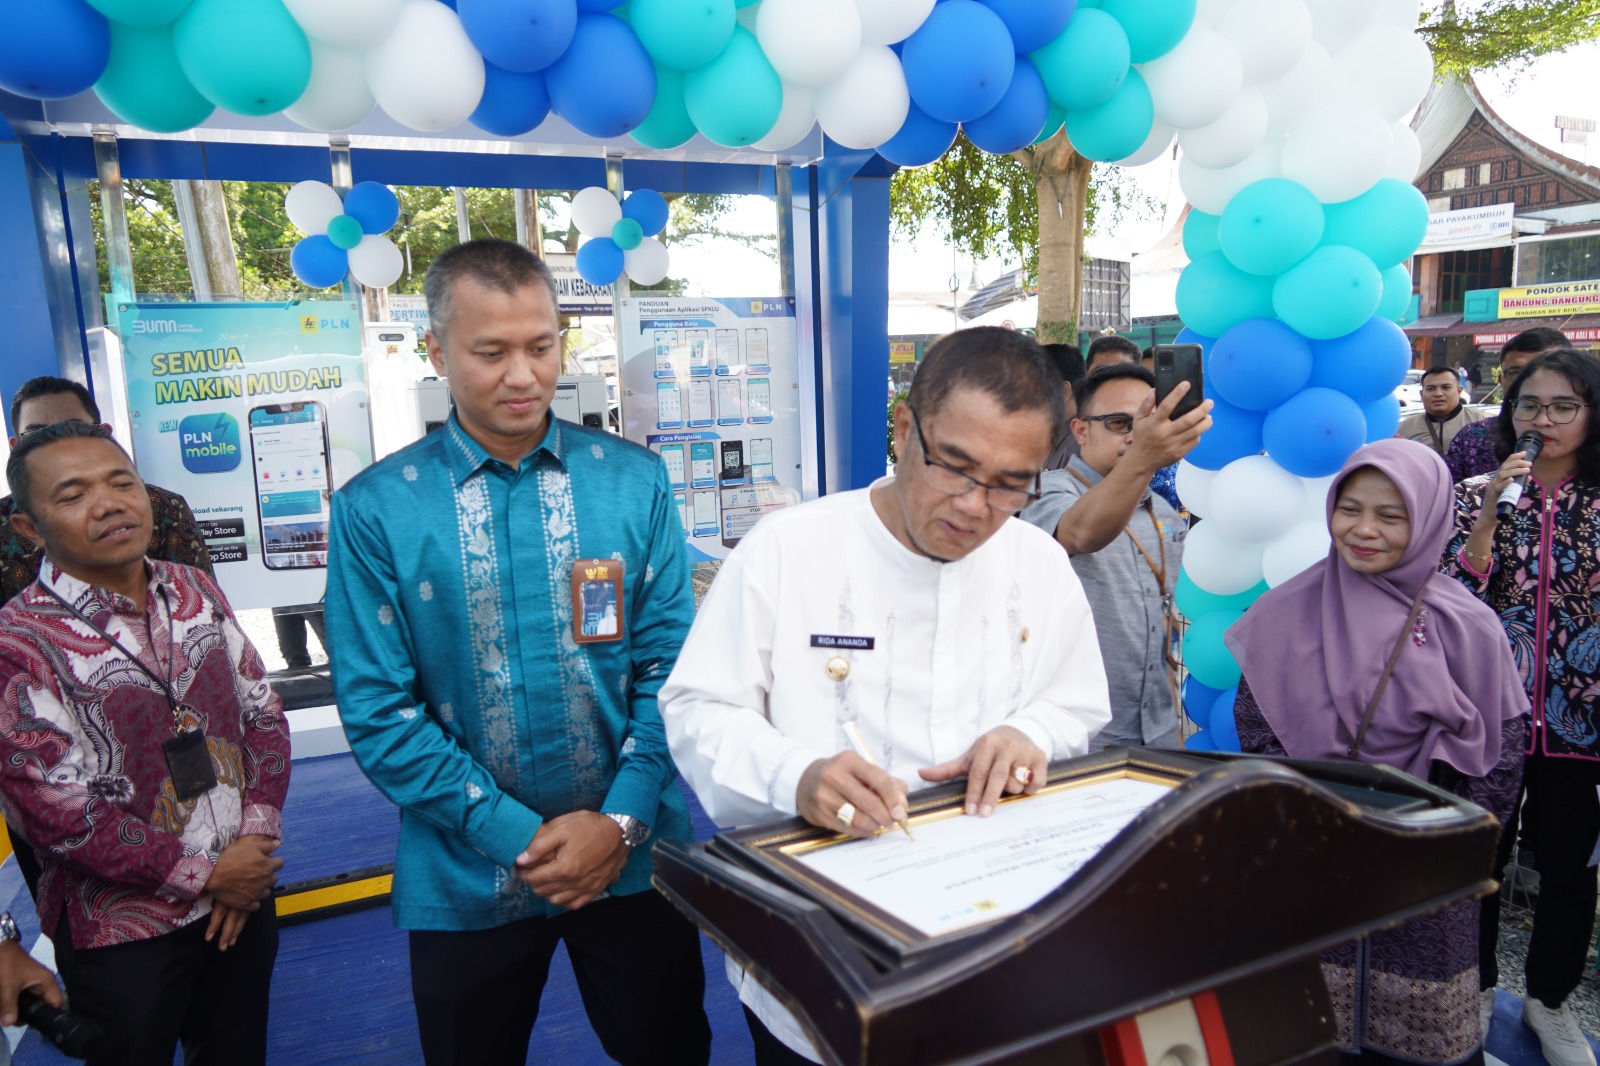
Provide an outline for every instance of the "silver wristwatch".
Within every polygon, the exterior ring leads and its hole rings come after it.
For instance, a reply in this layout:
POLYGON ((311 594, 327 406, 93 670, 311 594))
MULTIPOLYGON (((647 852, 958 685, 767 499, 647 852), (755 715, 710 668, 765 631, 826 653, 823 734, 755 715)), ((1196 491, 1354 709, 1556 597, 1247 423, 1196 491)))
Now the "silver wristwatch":
POLYGON ((7 912, 0 912, 0 945, 7 942, 20 943, 21 938, 20 932, 11 915, 7 912))
POLYGON ((649 838, 651 831, 649 827, 634 817, 620 813, 602 812, 604 816, 614 821, 622 830, 623 842, 629 849, 644 843, 649 838))

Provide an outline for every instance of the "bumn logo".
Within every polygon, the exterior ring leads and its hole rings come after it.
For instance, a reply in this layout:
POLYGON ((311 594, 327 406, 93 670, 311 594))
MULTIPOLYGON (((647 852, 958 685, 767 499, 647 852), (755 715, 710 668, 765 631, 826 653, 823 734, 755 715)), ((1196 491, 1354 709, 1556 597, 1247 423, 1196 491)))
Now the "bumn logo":
POLYGON ((236 469, 241 461, 240 433, 237 421, 227 413, 195 414, 184 418, 179 427, 179 440, 185 469, 198 474, 225 472, 236 469))
POLYGON ((175 333, 179 332, 179 325, 176 320, 168 319, 148 319, 140 318, 132 321, 132 332, 136 335, 146 334, 151 335, 158 334, 175 333))

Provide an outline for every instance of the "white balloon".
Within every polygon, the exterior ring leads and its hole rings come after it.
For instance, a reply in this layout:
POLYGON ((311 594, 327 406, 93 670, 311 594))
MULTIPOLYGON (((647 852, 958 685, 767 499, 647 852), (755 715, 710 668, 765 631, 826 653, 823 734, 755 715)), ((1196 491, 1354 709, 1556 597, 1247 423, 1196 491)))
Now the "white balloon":
POLYGON ((328 183, 308 179, 291 187, 285 197, 285 210, 291 222, 302 231, 310 235, 325 234, 332 219, 344 213, 342 198, 328 183))
POLYGON ((1241 163, 1265 141, 1268 122, 1267 104, 1257 89, 1248 87, 1242 90, 1233 106, 1218 119, 1209 125, 1180 133, 1177 139, 1185 154, 1199 165, 1215 169, 1227 168, 1241 163))
POLYGON ((1211 517, 1188 531, 1183 554, 1183 567, 1194 583, 1202 589, 1220 596, 1229 596, 1244 592, 1258 584, 1262 579, 1263 545, 1247 544, 1228 538, 1211 517))
POLYGON ((1327 521, 1327 498, 1338 475, 1334 474, 1319 478, 1303 479, 1304 508, 1301 520, 1326 525, 1327 521))
POLYGON ((1302 480, 1279 466, 1267 456, 1255 455, 1234 460, 1220 471, 1212 483, 1210 497, 1211 514, 1206 516, 1208 523, 1215 523, 1225 536, 1240 543, 1263 544, 1280 536, 1300 519, 1304 501, 1302 480))
POLYGON ((609 237, 615 225, 622 218, 621 205, 614 195, 605 187, 591 186, 578 191, 573 197, 570 206, 570 215, 573 225, 586 237, 609 237))
POLYGON ((1215 169, 1201 167, 1186 156, 1180 159, 1178 174, 1179 184, 1188 202, 1202 212, 1221 215, 1228 203, 1240 190, 1257 181, 1281 176, 1281 149, 1279 141, 1269 140, 1239 164, 1229 168, 1215 169))
POLYGON ((1270 587, 1276 587, 1318 562, 1327 558, 1331 542, 1325 521, 1298 523, 1267 546, 1262 556, 1262 569, 1264 577, 1270 587))
POLYGON ((797 143, 808 134, 816 123, 816 94, 814 90, 784 83, 783 88, 783 105, 773 129, 764 137, 753 144, 760 151, 780 151, 797 143))
POLYGON ((1282 154, 1282 176, 1302 184, 1324 203, 1336 203, 1351 199, 1365 191, 1381 178, 1393 152, 1393 135, 1388 122, 1370 107, 1353 101, 1340 101, 1310 113, 1291 127, 1282 154))
POLYGON ((785 83, 812 88, 827 86, 839 78, 852 62, 862 46, 861 17, 855 0, 762 0, 758 7, 756 35, 766 56, 785 83))
POLYGON ((311 76, 304 94, 283 113, 292 121, 309 129, 324 132, 344 131, 357 124, 374 109, 375 101, 367 82, 364 53, 358 50, 331 46, 311 41, 312 65, 311 76))
POLYGON ((1118 166, 1135 167, 1147 164, 1162 156, 1172 146, 1175 130, 1157 119, 1153 121, 1151 130, 1144 143, 1132 154, 1115 162, 1118 166))
POLYGON ((818 91, 816 98, 817 121, 828 136, 845 147, 853 149, 873 148, 891 138, 905 122, 911 102, 903 68, 899 58, 888 46, 868 45, 861 48, 855 60, 835 83, 818 91))
POLYGON ((1227 39, 1214 30, 1193 30, 1172 51, 1140 67, 1152 97, 1156 118, 1179 130, 1196 128, 1214 122, 1233 104, 1243 85, 1243 66, 1237 51, 1227 39))
POLYGON ((367 235, 348 253, 350 272, 358 282, 371 288, 387 288, 398 280, 404 268, 404 258, 400 250, 391 239, 382 235, 367 235))
POLYGON ((468 37, 455 11, 436 0, 406 0, 393 32, 368 52, 366 62, 368 82, 379 105, 395 120, 412 129, 427 132, 446 130, 465 122, 480 102, 485 84, 485 62, 468 37))
POLYGON ((1175 476, 1175 484, 1178 497, 1188 511, 1193 515, 1205 518, 1211 515, 1211 488, 1219 472, 1199 467, 1185 460, 1179 460, 1175 476))
POLYGON ((857 0, 864 44, 888 45, 897 43, 907 38, 924 22, 935 6, 937 0, 857 0))
POLYGON ((1332 98, 1334 82, 1333 63, 1326 49, 1314 42, 1306 47, 1293 69, 1275 81, 1259 86, 1269 110, 1268 136, 1283 135, 1294 123, 1332 98))
POLYGON ((1241 58, 1246 83, 1276 80, 1292 69, 1312 39, 1313 26, 1310 13, 1300 0, 1234 0, 1215 28, 1235 46, 1241 58))
POLYGON ((624 270, 631 281, 645 286, 657 284, 666 277, 669 267, 669 256, 667 248, 655 237, 646 237, 638 246, 624 252, 624 270))
POLYGON ((1190 29, 1213 29, 1224 17, 1233 0, 1197 0, 1195 17, 1190 29))
POLYGON ((1331 53, 1335 52, 1357 36, 1370 25, 1380 0, 1304 0, 1312 18, 1314 30, 1314 38, 1331 53))
POLYGON ((1394 145, 1389 163, 1384 172, 1384 177, 1394 178, 1407 183, 1412 183, 1421 167, 1422 148, 1418 136, 1408 123, 1402 121, 1391 124, 1394 145))
POLYGON ((284 0, 284 4, 311 41, 343 48, 366 49, 382 41, 394 29, 406 0, 284 0))
POLYGON ((1419 0, 1379 0, 1373 16, 1373 25, 1392 26, 1414 31, 1419 24, 1419 0))
POLYGON ((1411 29, 1379 26, 1369 29, 1333 56, 1339 95, 1368 104, 1387 120, 1393 122, 1408 114, 1419 104, 1432 82, 1433 64, 1431 53, 1423 39, 1411 29))

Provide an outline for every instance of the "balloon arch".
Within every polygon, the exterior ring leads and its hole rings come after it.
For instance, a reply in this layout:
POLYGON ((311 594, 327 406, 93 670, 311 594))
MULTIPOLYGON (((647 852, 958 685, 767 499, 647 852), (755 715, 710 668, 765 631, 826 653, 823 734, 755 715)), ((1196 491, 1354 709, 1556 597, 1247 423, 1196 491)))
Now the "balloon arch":
POLYGON ((1408 260, 1426 232, 1427 204, 1412 185, 1421 149, 1405 120, 1432 79, 1431 55, 1417 34, 1417 0, 774 0, 242 0, 33 0, 15 7, 0 47, 0 90, 44 101, 92 91, 123 124, 154 133, 177 133, 206 122, 218 108, 244 116, 282 115, 307 130, 330 133, 357 126, 376 108, 414 131, 444 131, 469 123, 498 138, 528 135, 553 115, 592 139, 629 139, 637 150, 673 150, 698 138, 719 146, 777 152, 815 134, 910 168, 939 159, 961 129, 982 150, 1009 153, 1064 131, 1079 152, 1095 160, 1136 166, 1180 145, 1179 183, 1191 206, 1182 237, 1189 258, 1176 294, 1187 340, 1203 345, 1216 426, 1179 470, 1179 495, 1204 521, 1190 535, 1177 603, 1192 623, 1185 645, 1191 716, 1203 725, 1240 677, 1220 635, 1258 593, 1325 555, 1324 482, 1361 443, 1394 434, 1400 412, 1392 394, 1410 361, 1409 343, 1395 324, 1412 294, 1408 260))

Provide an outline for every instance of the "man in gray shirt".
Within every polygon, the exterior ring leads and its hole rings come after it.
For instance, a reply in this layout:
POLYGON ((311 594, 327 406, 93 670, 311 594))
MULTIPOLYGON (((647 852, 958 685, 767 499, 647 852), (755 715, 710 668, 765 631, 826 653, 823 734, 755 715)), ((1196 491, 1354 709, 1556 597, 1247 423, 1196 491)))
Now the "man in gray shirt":
POLYGON ((1041 498, 1021 512, 1022 518, 1053 534, 1071 556, 1092 608, 1110 690, 1113 720, 1094 741, 1094 750, 1130 745, 1176 747, 1178 719, 1175 678, 1170 661, 1170 605, 1180 567, 1186 525, 1175 509, 1148 488, 1154 471, 1185 456, 1211 425, 1209 401, 1175 420, 1170 415, 1190 386, 1181 383, 1160 405, 1155 405, 1153 373, 1137 364, 1116 364, 1091 371, 1083 386, 1071 429, 1081 448, 1064 469, 1043 474, 1041 498))

